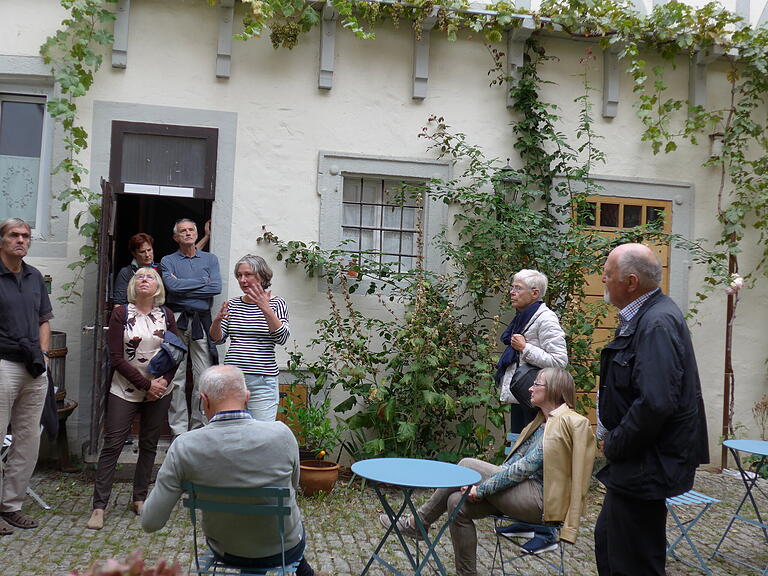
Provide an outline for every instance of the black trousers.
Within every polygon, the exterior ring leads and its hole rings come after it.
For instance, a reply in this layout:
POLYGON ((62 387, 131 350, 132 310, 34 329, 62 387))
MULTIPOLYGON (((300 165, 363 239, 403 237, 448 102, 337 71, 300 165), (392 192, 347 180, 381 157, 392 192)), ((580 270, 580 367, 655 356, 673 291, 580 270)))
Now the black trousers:
MULTIPOLYGON (((209 541, 209 547, 217 559, 227 564, 241 568, 263 569, 280 567, 282 562, 282 557, 280 553, 268 557, 256 558, 249 558, 218 552, 211 546, 209 541)), ((315 572, 304 556, 306 542, 303 536, 299 543, 295 546, 285 551, 285 562, 288 564, 299 561, 296 572, 296 576, 314 576, 315 572)))
POLYGON ((130 402, 110 393, 108 393, 105 422, 104 443, 100 454, 95 477, 94 489, 93 508, 106 509, 110 497, 116 466, 124 444, 130 433, 132 423, 135 415, 140 413, 139 452, 134 477, 132 501, 146 501, 157 450, 157 446, 162 426, 168 411, 171 399, 171 394, 155 401, 130 402))
POLYGON ((538 412, 538 408, 530 408, 527 406, 520 404, 510 404, 510 427, 509 431, 513 433, 520 433, 528 424, 534 420, 538 412))
POLYGON ((665 500, 640 500, 618 493, 614 490, 608 489, 595 528, 595 552, 599 576, 664 576, 666 556, 666 521, 667 511, 665 500))

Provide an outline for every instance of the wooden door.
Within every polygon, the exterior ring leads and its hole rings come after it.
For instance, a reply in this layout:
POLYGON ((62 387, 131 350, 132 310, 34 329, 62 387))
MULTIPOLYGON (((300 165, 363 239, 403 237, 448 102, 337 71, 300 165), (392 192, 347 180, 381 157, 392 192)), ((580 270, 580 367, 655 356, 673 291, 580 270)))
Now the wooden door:
MULTIPOLYGON (((608 196, 592 196, 587 199, 591 209, 591 224, 598 233, 608 236, 615 236, 619 231, 651 223, 663 219, 662 232, 671 233, 672 201, 662 200, 608 196)), ((617 311, 613 308, 610 314, 606 317, 596 331, 593 345, 597 348, 612 340, 618 323, 617 311)), ((652 245, 662 265, 663 270, 662 291, 668 293, 669 281, 670 247, 667 243, 652 245)), ((588 275, 586 287, 586 301, 593 302, 603 299, 604 291, 601 273, 588 275)))
POLYGON ((99 220, 99 254, 97 284, 96 309, 94 321, 94 357, 91 419, 88 452, 89 457, 96 459, 99 451, 99 444, 103 425, 107 392, 110 376, 110 367, 106 343, 106 332, 109 320, 111 289, 111 273, 114 254, 114 229, 115 201, 110 182, 101 178, 102 197, 101 216, 99 220))

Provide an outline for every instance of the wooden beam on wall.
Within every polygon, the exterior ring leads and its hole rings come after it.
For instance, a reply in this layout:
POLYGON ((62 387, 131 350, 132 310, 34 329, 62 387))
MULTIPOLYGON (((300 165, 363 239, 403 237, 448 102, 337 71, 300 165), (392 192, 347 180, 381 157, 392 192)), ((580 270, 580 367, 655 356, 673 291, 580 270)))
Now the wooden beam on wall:
POLYGON ((430 42, 431 33, 437 21, 437 8, 433 8, 432 13, 422 21, 420 35, 414 31, 413 74, 413 79, 412 98, 418 100, 426 99, 429 75, 429 64, 430 42))
POLYGON ((524 64, 524 58, 525 44, 528 39, 536 28, 535 22, 532 18, 526 17, 522 21, 519 27, 511 29, 507 31, 507 75, 508 81, 506 106, 512 108, 513 102, 510 93, 511 86, 518 83, 520 79, 520 71, 524 64))
POLYGON ((758 21, 757 23, 757 27, 759 27, 767 23, 768 23, 768 1, 766 1, 758 21))
POLYGON ((127 65, 128 41, 130 10, 130 0, 119 0, 115 12, 115 19, 113 36, 112 57, 112 68, 126 69, 127 65))
POLYGON ((735 13, 745 19, 745 25, 749 25, 751 16, 751 11, 750 0, 736 0, 735 9, 735 13))
POLYGON ((329 1, 323 8, 322 13, 320 45, 320 58, 318 82, 318 88, 328 90, 332 88, 334 69, 336 23, 338 15, 329 1))
POLYGON ((229 78, 231 73, 231 62, 232 42, 234 30, 234 0, 220 0, 219 15, 219 28, 217 48, 216 69, 216 78, 229 78))
POLYGON ((602 116, 605 118, 616 118, 618 111, 618 107, 620 95, 620 70, 618 54, 620 48, 614 45, 603 51, 603 97, 602 116))
POLYGON ((708 84, 707 80, 708 70, 708 65, 724 54, 724 50, 718 46, 712 46, 706 50, 697 52, 691 58, 689 62, 689 104, 692 106, 699 106, 706 107, 707 101, 707 90, 708 84))

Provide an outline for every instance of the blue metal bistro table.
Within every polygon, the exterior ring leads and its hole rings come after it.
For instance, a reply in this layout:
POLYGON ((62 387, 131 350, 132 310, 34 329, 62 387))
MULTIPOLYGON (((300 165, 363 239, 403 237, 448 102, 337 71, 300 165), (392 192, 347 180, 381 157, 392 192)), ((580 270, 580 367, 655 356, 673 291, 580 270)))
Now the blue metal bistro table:
POLYGON ((391 524, 360 575, 366 574, 374 561, 378 561, 392 573, 403 576, 403 574, 378 554, 392 533, 396 534, 416 576, 420 575, 433 557, 439 574, 446 576, 446 571, 438 555, 436 547, 441 537, 460 509, 466 498, 466 493, 432 539, 418 516, 416 508, 412 500, 412 494, 416 488, 456 488, 472 485, 482 480, 480 474, 473 470, 449 463, 419 459, 399 458, 379 458, 356 462, 352 467, 353 473, 370 480, 375 491, 390 520, 391 524), (418 556, 412 553, 396 523, 407 508, 414 517, 417 529, 428 548, 420 562, 418 556), (403 502, 396 513, 388 501, 385 494, 381 489, 382 483, 399 487, 403 495, 403 502))
POLYGON ((753 440, 726 440, 722 443, 730 450, 738 467, 743 482, 745 486, 745 494, 731 518, 717 546, 711 556, 717 556, 755 570, 763 576, 768 575, 768 565, 762 568, 749 563, 744 559, 739 558, 720 552, 720 548, 736 520, 758 527, 762 531, 764 542, 768 545, 768 526, 762 516, 755 497, 756 491, 762 494, 764 498, 768 498, 768 496, 758 484, 759 474, 748 473, 744 469, 739 456, 740 452, 759 456, 760 460, 756 469, 760 471, 768 459, 768 442, 753 440), (740 514, 746 502, 749 499, 755 517, 748 517, 740 514))

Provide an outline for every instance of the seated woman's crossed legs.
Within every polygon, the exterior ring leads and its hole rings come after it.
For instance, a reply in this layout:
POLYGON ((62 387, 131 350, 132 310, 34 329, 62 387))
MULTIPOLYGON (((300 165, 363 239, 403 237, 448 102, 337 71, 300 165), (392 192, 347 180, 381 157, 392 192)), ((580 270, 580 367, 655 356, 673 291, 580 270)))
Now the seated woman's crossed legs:
MULTIPOLYGON (((502 514, 523 522, 541 523, 543 511, 543 489, 541 484, 528 480, 476 502, 466 500, 453 522, 449 527, 455 556, 456 572, 458 576, 473 576, 477 575, 476 562, 477 536, 474 520, 498 514, 502 514)), ((457 488, 437 489, 425 504, 419 507, 418 512, 420 518, 425 525, 433 524, 444 513, 452 513, 461 500, 461 491, 457 488)), ((458 463, 462 466, 477 471, 484 480, 501 470, 501 467, 473 458, 465 458, 458 463)))

